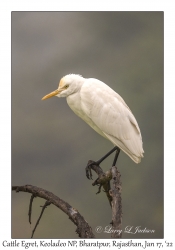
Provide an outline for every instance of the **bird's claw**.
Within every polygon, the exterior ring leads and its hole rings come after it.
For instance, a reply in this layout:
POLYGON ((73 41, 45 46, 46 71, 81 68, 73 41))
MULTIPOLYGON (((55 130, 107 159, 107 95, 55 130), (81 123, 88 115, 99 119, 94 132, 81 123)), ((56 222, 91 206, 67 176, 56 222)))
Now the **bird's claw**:
POLYGON ((88 165, 86 168, 86 177, 90 180, 92 180, 92 174, 91 167, 88 165))
POLYGON ((98 165, 98 162, 92 161, 90 160, 87 165, 86 168, 86 177, 89 179, 94 180, 92 179, 92 175, 91 166, 94 165, 98 165))

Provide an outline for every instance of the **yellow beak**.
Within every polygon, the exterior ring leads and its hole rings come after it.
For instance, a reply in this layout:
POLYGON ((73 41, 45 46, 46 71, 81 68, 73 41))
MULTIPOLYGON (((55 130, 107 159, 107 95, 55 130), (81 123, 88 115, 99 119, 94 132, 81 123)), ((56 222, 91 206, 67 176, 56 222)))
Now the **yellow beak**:
POLYGON ((59 89, 61 90, 58 89, 46 95, 41 99, 44 100, 45 100, 54 96, 58 94, 63 90, 59 89))

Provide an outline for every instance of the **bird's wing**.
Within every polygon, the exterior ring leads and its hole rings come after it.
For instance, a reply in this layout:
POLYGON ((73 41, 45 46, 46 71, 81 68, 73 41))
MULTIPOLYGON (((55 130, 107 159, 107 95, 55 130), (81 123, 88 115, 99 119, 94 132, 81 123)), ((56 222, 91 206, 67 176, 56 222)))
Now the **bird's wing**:
POLYGON ((137 157, 142 157, 143 150, 142 147, 142 140, 140 130, 136 120, 132 113, 122 98, 114 91, 110 87, 103 83, 95 79, 87 79, 81 89, 81 105, 84 112, 93 122, 105 135, 108 139, 118 146, 126 153, 132 158, 130 154, 134 155, 137 157))

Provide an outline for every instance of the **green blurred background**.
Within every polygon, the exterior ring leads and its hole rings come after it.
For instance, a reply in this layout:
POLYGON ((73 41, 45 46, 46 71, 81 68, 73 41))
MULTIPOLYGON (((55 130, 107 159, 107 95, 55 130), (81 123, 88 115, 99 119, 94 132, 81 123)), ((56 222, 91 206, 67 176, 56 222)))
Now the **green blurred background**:
MULTIPOLYGON (((29 184, 44 188, 52 192, 69 203, 81 213, 91 226, 97 238, 110 238, 110 234, 104 233, 97 234, 94 229, 98 226, 106 227, 111 220, 111 210, 104 193, 96 194, 97 190, 85 176, 85 167, 89 159, 97 160, 112 148, 112 144, 100 136, 72 112, 68 106, 65 98, 53 98, 43 102, 42 97, 57 88, 60 77, 70 73, 80 74, 86 78, 92 77, 102 80, 122 96, 136 117, 142 133, 145 156, 139 165, 135 164, 128 156, 121 152, 118 163, 122 178, 123 226, 123 231, 127 225, 155 230, 154 234, 123 234, 123 238, 163 238, 163 232, 163 77, 163 12, 12 12, 12 185, 22 185, 29 184)), ((44 200, 38 198, 34 200, 31 227, 27 217, 30 194, 24 193, 12 193, 12 238, 30 238, 32 230, 41 210, 44 200)), ((34 236, 36 238, 77 238, 74 225, 63 212, 52 205, 47 208, 34 236)), ((105 170, 110 169, 113 156, 102 163, 101 167, 105 170)))

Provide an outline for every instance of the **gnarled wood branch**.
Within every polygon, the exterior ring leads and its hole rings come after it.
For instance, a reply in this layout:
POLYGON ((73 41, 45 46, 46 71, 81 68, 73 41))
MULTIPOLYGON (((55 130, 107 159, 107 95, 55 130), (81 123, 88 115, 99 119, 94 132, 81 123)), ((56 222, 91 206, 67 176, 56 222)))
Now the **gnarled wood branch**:
MULTIPOLYGON (((26 185, 24 186, 13 186, 12 189, 17 192, 27 192, 32 194, 29 205, 29 210, 28 214, 29 218, 29 223, 31 224, 32 205, 34 198, 39 197, 45 199, 46 201, 42 209, 39 217, 32 232, 32 238, 38 225, 44 211, 46 207, 52 204, 56 206, 69 216, 69 218, 77 227, 76 232, 80 238, 95 238, 94 233, 93 235, 92 229, 79 212, 69 204, 52 193, 48 191, 38 187, 30 185, 26 185)), ((122 238, 122 215, 121 182, 120 177, 121 177, 120 173, 116 167, 114 166, 104 173, 100 166, 93 164, 95 165, 91 165, 91 169, 95 171, 98 177, 92 184, 93 186, 97 185, 99 186, 97 194, 101 192, 101 188, 102 186, 106 194, 112 210, 112 228, 111 233, 112 231, 111 238, 122 238), (112 178, 111 184, 110 186, 110 181, 112 178)), ((92 162, 89 160, 88 164, 92 162)))
POLYGON ((35 197, 39 197, 44 199, 47 201, 44 206, 42 210, 39 218, 32 233, 32 237, 35 230, 44 211, 45 207, 51 204, 52 204, 59 208, 60 209, 69 216, 69 218, 77 227, 76 232, 79 236, 81 238, 93 238, 95 237, 92 231, 92 229, 81 214, 74 208, 66 202, 58 197, 52 193, 48 191, 38 187, 30 185, 25 185, 23 186, 13 186, 12 189, 13 190, 17 192, 27 192, 32 194, 31 200, 29 206, 29 222, 31 222, 31 215, 33 198, 35 197))
POLYGON ((112 232, 111 237, 114 238, 122 238, 122 202, 121 193, 122 189, 121 182, 121 175, 116 166, 113 166, 112 169, 112 189, 110 190, 110 194, 112 198, 112 232))
MULTIPOLYGON (((121 179, 121 175, 119 171, 116 166, 111 167, 105 174, 99 165, 92 164, 91 167, 92 170, 95 171, 98 176, 98 178, 92 183, 93 187, 95 185, 99 185, 99 189, 97 193, 97 194, 100 193, 102 185, 112 209, 112 220, 111 225, 112 223, 111 233, 111 237, 114 238, 122 238, 122 200, 121 196, 122 186, 121 179), (111 181, 111 186, 110 183, 110 179, 111 181)), ((88 165, 93 162, 89 161, 88 165)), ((92 177, 92 172, 91 175, 92 177)))

